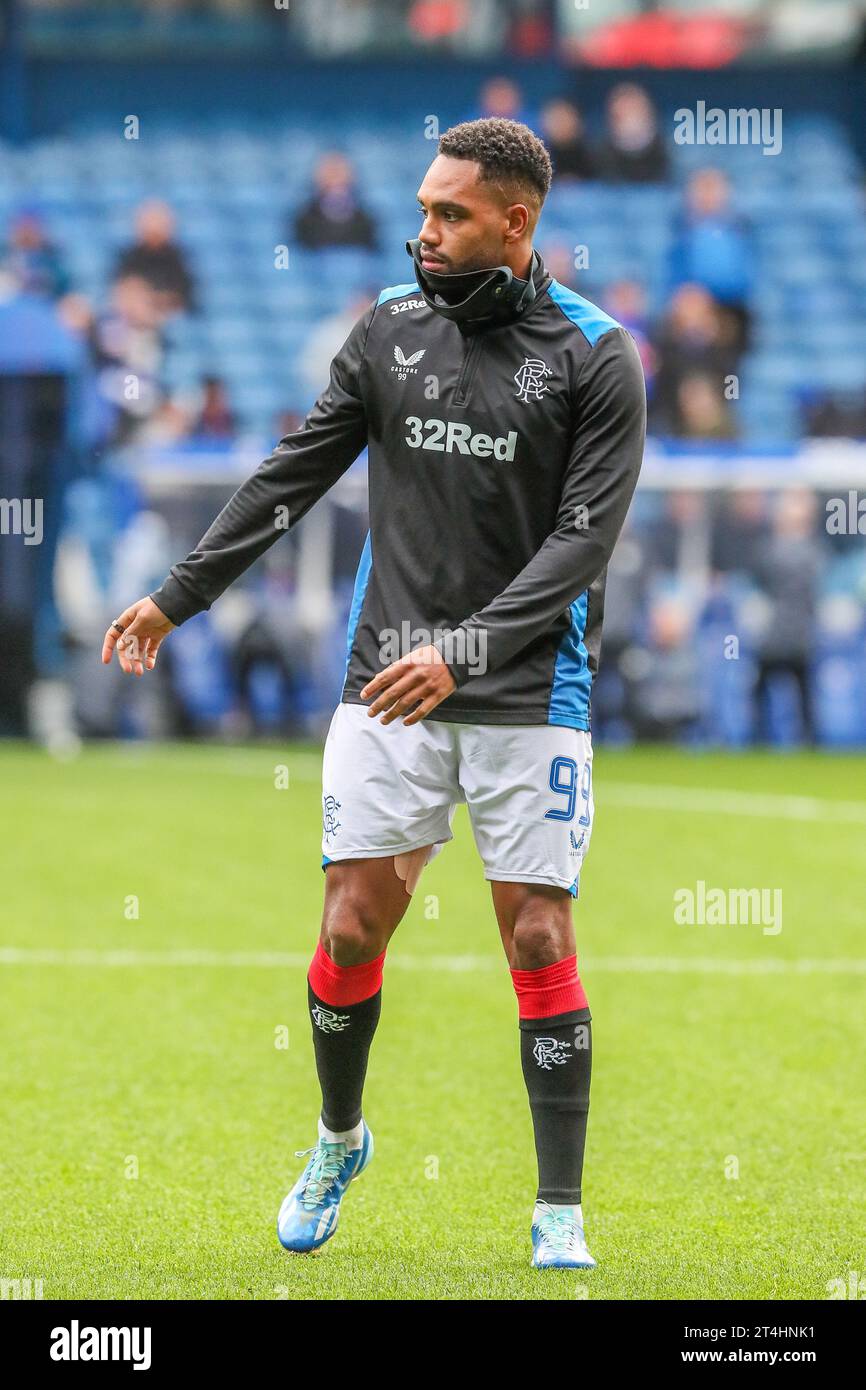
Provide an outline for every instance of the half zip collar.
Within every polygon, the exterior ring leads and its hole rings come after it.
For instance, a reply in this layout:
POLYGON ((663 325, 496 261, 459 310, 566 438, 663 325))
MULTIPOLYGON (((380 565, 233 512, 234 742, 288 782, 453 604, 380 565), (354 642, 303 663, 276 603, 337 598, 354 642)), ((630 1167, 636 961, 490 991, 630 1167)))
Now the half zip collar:
MULTIPOLYGON (((531 313, 551 283, 552 277, 546 268, 539 252, 533 248, 532 277, 535 288, 535 296, 522 312, 504 310, 499 314, 493 314, 480 319, 457 323, 457 327, 465 338, 520 321, 531 313)), ((524 286, 527 281, 516 279, 514 283, 524 286)))

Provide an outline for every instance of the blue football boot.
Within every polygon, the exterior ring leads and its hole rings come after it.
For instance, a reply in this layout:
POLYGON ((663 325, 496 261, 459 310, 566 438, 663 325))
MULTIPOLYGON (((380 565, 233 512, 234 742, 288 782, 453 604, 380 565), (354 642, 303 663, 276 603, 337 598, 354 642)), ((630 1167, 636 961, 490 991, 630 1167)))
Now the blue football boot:
POLYGON ((298 1180, 281 1205, 277 1225, 279 1240, 286 1249, 298 1253, 308 1253, 321 1247, 334 1233, 338 1224, 341 1201, 349 1183, 367 1167, 373 1156, 373 1135, 363 1121, 363 1132, 360 1147, 350 1150, 345 1142, 328 1142, 321 1138, 313 1148, 295 1153, 299 1157, 311 1156, 298 1180))
POLYGON ((558 1268, 587 1269, 596 1267, 596 1262, 587 1250, 582 1221, 581 1206, 553 1206, 541 1200, 536 1202, 533 1215, 532 1234, 533 1253, 532 1266, 536 1268, 558 1268))

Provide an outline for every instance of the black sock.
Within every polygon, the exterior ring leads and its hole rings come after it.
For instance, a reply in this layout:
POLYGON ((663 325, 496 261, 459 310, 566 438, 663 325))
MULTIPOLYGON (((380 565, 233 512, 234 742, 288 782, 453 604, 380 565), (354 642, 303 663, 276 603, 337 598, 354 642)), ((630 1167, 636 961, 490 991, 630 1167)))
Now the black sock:
POLYGON ((338 1132, 353 1129, 361 1119, 361 1102, 370 1046, 378 1023, 381 1007, 381 987, 375 994, 359 1003, 343 1006, 331 1006, 318 998, 308 980, 308 994, 317 1072, 322 1094, 322 1120, 327 1129, 338 1132))
POLYGON ((591 1069, 591 1014, 587 1007, 545 1019, 521 1019, 520 1024, 521 1060, 532 1114, 539 1176, 538 1199, 557 1204, 577 1204, 581 1202, 581 1186, 589 1101, 591 1069))

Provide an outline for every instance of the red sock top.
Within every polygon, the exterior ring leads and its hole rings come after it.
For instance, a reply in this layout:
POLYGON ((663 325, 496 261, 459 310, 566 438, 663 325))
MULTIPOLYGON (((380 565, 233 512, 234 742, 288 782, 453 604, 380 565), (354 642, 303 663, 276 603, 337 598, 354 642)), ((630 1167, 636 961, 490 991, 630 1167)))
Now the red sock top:
POLYGON ((542 1019, 588 1007, 586 995, 578 976, 576 954, 548 966, 533 970, 511 970, 512 977, 521 1019, 542 1019))
POLYGON ((376 994, 382 986, 383 968, 386 954, 385 950, 373 960, 353 966, 344 967, 334 963, 319 941, 308 974, 308 980, 316 996, 329 1006, 342 1007, 362 1002, 376 994))

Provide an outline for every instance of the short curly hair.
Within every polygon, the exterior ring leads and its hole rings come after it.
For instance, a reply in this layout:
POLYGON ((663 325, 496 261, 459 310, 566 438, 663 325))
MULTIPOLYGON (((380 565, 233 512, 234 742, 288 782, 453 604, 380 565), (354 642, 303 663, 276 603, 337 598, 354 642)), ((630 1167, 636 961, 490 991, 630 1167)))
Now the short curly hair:
POLYGON ((489 117, 464 122, 451 127, 440 137, 438 153, 447 157, 476 161, 480 167, 479 181, 495 184, 507 199, 517 192, 530 198, 537 216, 550 188, 552 177, 551 158, 542 140, 525 124, 501 117, 489 117))

